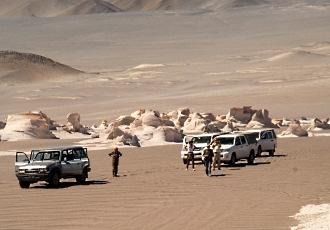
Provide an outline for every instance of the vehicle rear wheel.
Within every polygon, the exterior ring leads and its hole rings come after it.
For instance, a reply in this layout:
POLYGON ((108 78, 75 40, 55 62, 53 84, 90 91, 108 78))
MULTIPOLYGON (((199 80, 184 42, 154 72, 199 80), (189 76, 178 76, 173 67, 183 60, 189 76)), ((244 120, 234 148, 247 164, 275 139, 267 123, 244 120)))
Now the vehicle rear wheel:
POLYGON ((274 156, 275 150, 270 150, 269 152, 269 156, 274 156))
POLYGON ((249 156, 247 160, 248 164, 251 165, 254 163, 255 157, 254 151, 251 151, 249 156))
POLYGON ((260 157, 262 152, 261 146, 258 146, 257 155, 257 157, 260 157))
POLYGON ((82 175, 76 177, 76 179, 77 183, 82 184, 84 184, 85 183, 87 178, 88 178, 88 174, 87 170, 84 170, 82 174, 82 175))
POLYGON ((54 187, 58 187, 60 183, 60 176, 58 172, 53 172, 55 173, 51 173, 49 177, 48 184, 49 182, 49 186, 54 187))
POLYGON ((19 183, 20 187, 23 188, 29 188, 30 186, 30 182, 20 180, 19 183))
POLYGON ((234 166, 236 162, 236 154, 234 153, 232 153, 231 158, 229 162, 230 167, 231 166, 234 166))

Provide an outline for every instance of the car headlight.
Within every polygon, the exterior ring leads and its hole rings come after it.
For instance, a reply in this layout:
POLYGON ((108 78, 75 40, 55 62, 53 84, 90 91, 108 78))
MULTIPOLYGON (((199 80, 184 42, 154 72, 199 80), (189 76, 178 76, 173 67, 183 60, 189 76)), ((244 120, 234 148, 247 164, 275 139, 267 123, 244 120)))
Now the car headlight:
POLYGON ((47 169, 45 168, 40 168, 39 171, 39 173, 43 173, 47 172, 47 169))

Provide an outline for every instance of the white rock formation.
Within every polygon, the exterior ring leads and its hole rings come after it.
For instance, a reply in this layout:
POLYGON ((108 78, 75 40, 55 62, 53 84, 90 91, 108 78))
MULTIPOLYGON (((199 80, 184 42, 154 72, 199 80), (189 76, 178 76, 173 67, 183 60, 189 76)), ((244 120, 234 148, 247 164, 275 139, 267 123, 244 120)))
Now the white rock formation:
POLYGON ((227 120, 238 121, 242 123, 243 123, 247 124, 251 119, 253 115, 256 111, 257 110, 250 109, 253 107, 249 106, 243 106, 243 108, 237 108, 235 107, 230 109, 230 110, 226 116, 226 118, 227 120))
POLYGON ((330 129, 329 118, 322 120, 321 120, 317 118, 313 119, 312 122, 311 129, 316 129, 314 128, 323 129, 330 129))
POLYGON ((183 132, 186 133, 194 133, 203 132, 205 131, 208 124, 208 122, 198 113, 192 113, 194 114, 190 114, 190 115, 186 121, 184 123, 183 132))
POLYGON ((232 122, 228 120, 227 123, 224 128, 221 129, 222 132, 231 132, 239 130, 238 129, 234 127, 233 123, 232 122))
POLYGON ((301 137, 308 136, 308 133, 306 129, 305 129, 301 126, 299 121, 293 121, 289 126, 287 130, 284 131, 280 134, 283 136, 294 136, 301 137))
POLYGON ((29 113, 20 114, 8 115, 6 125, 0 132, 1 139, 11 141, 11 140, 32 139, 56 139, 56 136, 50 131, 50 127, 49 123, 50 119, 42 112, 27 112, 29 113))
POLYGON ((141 119, 143 127, 144 126, 151 126, 156 128, 162 125, 162 121, 160 117, 160 114, 156 111, 148 111, 143 114, 142 113, 141 119))
POLYGON ((165 142, 182 142, 182 135, 178 129, 174 127, 166 127, 162 126, 160 127, 159 127, 154 131, 153 138, 154 139, 158 140, 160 143, 165 142))
POLYGON ((115 120, 115 122, 118 126, 123 125, 130 125, 135 119, 135 118, 131 116, 124 115, 119 117, 115 120))
POLYGON ((272 123, 272 119, 269 117, 269 113, 268 110, 264 109, 261 110, 259 110, 255 113, 253 115, 250 122, 247 124, 246 128, 249 129, 270 128, 277 128, 279 127, 272 123))
POLYGON ((81 119, 80 114, 78 113, 69 113, 67 116, 67 123, 63 129, 68 132, 77 132, 85 134, 89 134, 88 129, 88 128, 84 126, 80 123, 81 119))

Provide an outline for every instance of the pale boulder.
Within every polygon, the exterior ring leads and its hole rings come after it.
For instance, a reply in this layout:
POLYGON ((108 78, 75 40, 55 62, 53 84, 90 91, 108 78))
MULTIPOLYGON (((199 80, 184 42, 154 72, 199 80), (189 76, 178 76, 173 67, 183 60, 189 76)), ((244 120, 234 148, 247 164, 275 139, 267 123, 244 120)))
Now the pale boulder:
POLYGON ((162 121, 160 117, 160 114, 156 111, 147 111, 149 112, 145 112, 141 117, 142 125, 145 126, 149 126, 156 127, 156 128, 162 125, 162 121))
POLYGON ((198 113, 192 113, 194 114, 190 114, 190 115, 186 121, 184 123, 183 129, 184 133, 194 133, 203 132, 205 131, 208 124, 208 122, 198 113))
POLYGON ((226 119, 229 120, 236 121, 247 124, 251 119, 253 115, 256 111, 257 110, 253 110, 251 106, 244 106, 241 108, 237 108, 235 107, 230 109, 230 110, 226 116, 226 119))
POLYGON ((138 118, 142 116, 142 114, 144 114, 146 112, 145 109, 140 109, 136 111, 132 113, 131 112, 131 117, 138 118))
POLYGON ((153 139, 157 139, 160 142, 182 142, 182 135, 178 129, 174 127, 167 127, 161 126, 156 129, 153 134, 153 139))
POLYGON ((79 122, 81 122, 81 118, 79 113, 69 113, 67 116, 67 123, 64 127, 63 129, 68 132, 78 132, 84 134, 89 134, 88 129, 88 128, 84 126, 79 122))
POLYGON ((2 140, 9 140, 34 139, 56 139, 56 137, 50 130, 50 125, 48 124, 49 120, 47 120, 45 114, 38 112, 31 112, 27 113, 21 114, 8 115, 6 125, 1 131, 0 134, 2 140))
POLYGON ((246 128, 248 129, 252 129, 269 128, 277 128, 279 127, 272 123, 272 119, 269 117, 269 113, 268 110, 264 109, 260 110, 259 110, 255 113, 253 115, 250 122, 248 123, 246 128))
POLYGON ((234 126, 232 122, 228 120, 226 125, 220 130, 223 132, 229 132, 238 131, 238 129, 234 127, 234 126))
POLYGON ((137 118, 135 118, 131 116, 124 115, 119 117, 115 120, 115 122, 118 126, 123 125, 129 125, 137 118))
POLYGON ((292 121, 287 130, 283 131, 281 134, 282 136, 293 135, 299 137, 303 137, 308 136, 308 133, 306 129, 305 129, 301 126, 299 121, 292 121))

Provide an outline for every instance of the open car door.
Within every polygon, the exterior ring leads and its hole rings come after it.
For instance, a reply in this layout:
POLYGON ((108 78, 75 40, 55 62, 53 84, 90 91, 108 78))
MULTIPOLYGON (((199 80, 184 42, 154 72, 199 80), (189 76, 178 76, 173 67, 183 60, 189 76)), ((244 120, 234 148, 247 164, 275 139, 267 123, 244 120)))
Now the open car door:
POLYGON ((16 152, 16 157, 15 168, 21 166, 26 165, 30 163, 30 161, 27 155, 25 154, 27 153, 21 152, 16 152))

